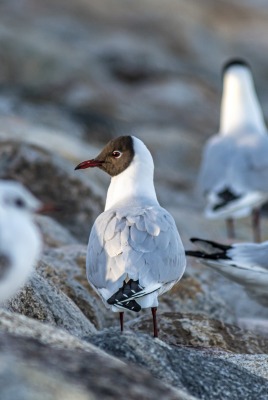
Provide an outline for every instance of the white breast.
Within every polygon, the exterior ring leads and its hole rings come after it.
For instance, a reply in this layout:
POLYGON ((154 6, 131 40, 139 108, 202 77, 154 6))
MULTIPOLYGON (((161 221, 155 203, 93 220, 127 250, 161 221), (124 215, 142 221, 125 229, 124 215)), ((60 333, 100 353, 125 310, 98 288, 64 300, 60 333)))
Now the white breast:
POLYGON ((154 165, 152 157, 149 151, 142 141, 132 135, 134 143, 134 150, 135 154, 130 166, 117 176, 111 178, 111 182, 107 194, 105 209, 105 211, 125 204, 132 205, 139 205, 141 201, 145 201, 147 205, 158 205, 153 179, 154 175, 154 165))

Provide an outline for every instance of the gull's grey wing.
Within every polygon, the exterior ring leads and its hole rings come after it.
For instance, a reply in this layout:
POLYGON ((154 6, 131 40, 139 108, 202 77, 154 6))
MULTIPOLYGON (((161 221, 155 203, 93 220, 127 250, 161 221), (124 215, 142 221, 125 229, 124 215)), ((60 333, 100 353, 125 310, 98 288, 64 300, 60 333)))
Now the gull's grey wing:
POLYGON ((106 299, 119 289, 127 276, 135 281, 139 280, 142 287, 148 287, 154 285, 159 287, 163 284, 180 279, 186 264, 183 246, 174 221, 170 214, 162 208, 156 206, 147 208, 137 207, 128 207, 117 210, 106 211, 98 217, 93 227, 89 240, 87 262, 87 275, 90 282, 106 299))
POLYGON ((241 191, 254 191, 268 192, 268 136, 249 132, 234 136, 223 136, 217 135, 211 138, 207 143, 204 150, 198 181, 199 190, 203 193, 209 192, 224 186, 232 187, 236 190, 241 191))
POLYGON ((234 152, 234 141, 232 137, 227 137, 216 135, 208 140, 204 148, 202 158, 198 179, 198 189, 203 195, 212 190, 222 182, 224 184, 228 171, 234 152))
POLYGON ((234 263, 253 270, 254 268, 259 269, 257 268, 263 269, 268 272, 268 242, 264 242, 260 244, 250 243, 241 243, 235 244, 231 246, 230 250, 228 250, 227 254, 231 259, 234 263))
POLYGON ((235 159, 234 159, 230 178, 237 187, 242 190, 253 190, 268 193, 268 136, 264 135, 254 135, 246 138, 240 145, 241 151, 237 152, 235 159))

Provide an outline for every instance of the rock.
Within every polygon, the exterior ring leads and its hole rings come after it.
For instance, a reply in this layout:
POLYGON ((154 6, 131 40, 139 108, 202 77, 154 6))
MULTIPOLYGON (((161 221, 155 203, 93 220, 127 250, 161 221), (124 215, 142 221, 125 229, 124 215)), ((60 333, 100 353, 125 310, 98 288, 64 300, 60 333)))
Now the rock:
POLYGON ((7 304, 8 309, 30 317, 59 327, 78 337, 82 337, 96 332, 94 325, 90 322, 74 303, 62 292, 53 285, 36 273, 32 277, 27 285, 12 299, 7 304))
MULTIPOLYGON (((213 348, 236 353, 245 353, 249 354, 264 353, 268 353, 268 340, 264 337, 256 335, 250 331, 244 330, 234 325, 226 324, 220 321, 214 320, 202 315, 174 313, 159 313, 158 318, 159 338, 165 342, 174 345, 207 348, 213 348)), ((127 326, 134 330, 149 333, 152 331, 152 317, 147 315, 133 321, 128 322, 127 326)))
POLYGON ((1 396, 3 400, 59 400, 63 399, 68 400, 96 400, 92 392, 91 395, 78 384, 68 383, 60 374, 46 370, 38 369, 34 366, 29 366, 28 363, 15 357, 8 355, 2 355, 0 361, 0 378, 1 396))
MULTIPOLYGON (((21 142, 21 138, 23 137, 23 142, 41 148, 70 161, 75 166, 84 159, 91 158, 100 152, 101 145, 94 144, 91 138, 90 143, 83 140, 83 136, 78 138, 73 131, 72 133, 51 128, 50 126, 44 126, 40 123, 33 123, 25 117, 20 117, 16 115, 1 115, 1 108, 0 110, 0 122, 1 126, 0 133, 0 137, 1 141, 8 141, 12 139, 12 141, 21 142)), ((94 173, 91 173, 91 180, 94 180, 94 173)))
POLYGON ((106 358, 109 357, 113 360, 117 360, 113 357, 108 355, 100 349, 72 335, 59 327, 49 325, 17 313, 11 312, 4 309, 0 309, 0 333, 6 333, 20 337, 36 339, 42 343, 42 344, 57 348, 57 349, 82 350, 90 353, 94 352, 106 358))
POLYGON ((158 339, 154 340, 147 335, 127 332, 120 336, 113 330, 102 332, 89 338, 90 342, 119 358, 126 362, 138 365, 150 371, 154 377, 173 386, 180 388, 199 399, 214 400, 214 399, 225 400, 242 399, 249 400, 256 398, 264 400, 267 399, 268 384, 267 380, 254 374, 250 373, 245 369, 234 365, 224 360, 219 359, 210 354, 204 355, 203 352, 195 349, 181 348, 169 345, 158 339))
POLYGON ((267 380, 268 378, 268 358, 267 354, 249 354, 251 355, 240 354, 220 353, 216 356, 221 359, 225 359, 227 361, 244 368, 253 373, 256 375, 261 376, 267 380))
POLYGON ((41 231, 42 235, 43 242, 43 246, 51 248, 58 247, 66 245, 76 244, 77 240, 73 237, 71 233, 53 219, 47 216, 43 215, 36 215, 35 220, 41 231))
POLYGON ((53 217, 63 225, 68 228, 73 235, 87 243, 89 230, 96 217, 102 210, 102 199, 96 183, 93 183, 81 174, 75 174, 74 169, 75 165, 71 164, 67 161, 47 151, 36 146, 17 142, 1 142, 0 157, 0 179, 12 179, 20 181, 34 193, 39 199, 45 203, 54 204, 63 208, 60 212, 53 213, 53 217))
POLYGON ((137 399, 137 397, 147 400, 158 398, 164 398, 170 400, 195 400, 184 392, 173 389, 153 378, 147 371, 130 365, 126 366, 122 363, 93 349, 90 353, 80 350, 64 350, 42 344, 39 340, 15 336, 5 333, 0 333, 0 359, 5 362, 0 370, 0 387, 3 387, 10 397, 6 397, 5 400, 44 399, 51 399, 50 392, 54 392, 58 395, 57 399, 71 388, 70 393, 75 397, 60 397, 66 399, 84 399, 93 400, 99 398, 106 400, 115 399, 137 399), (37 394, 36 398, 32 397, 36 392, 42 390, 48 382, 48 396, 44 397, 46 392, 37 394), (24 393, 28 385, 31 397, 22 397, 21 392, 24 393), (15 379, 10 379, 8 371, 13 371, 11 375, 15 379), (79 397, 75 396, 77 390, 79 397))
POLYGON ((73 301, 84 315, 88 319, 95 325, 97 329, 101 329, 103 326, 107 326, 106 316, 107 316, 105 307, 99 297, 89 284, 86 277, 86 266, 85 262, 86 258, 86 246, 78 245, 73 245, 45 251, 37 268, 42 277, 60 290, 73 301))
POLYGON ((198 314, 203 315, 208 317, 233 323, 236 322, 235 314, 231 307, 227 304, 223 297, 219 296, 215 291, 209 290, 211 289, 197 278, 189 268, 187 268, 182 278, 171 290, 167 292, 159 298, 159 310, 161 313, 165 312, 198 314))

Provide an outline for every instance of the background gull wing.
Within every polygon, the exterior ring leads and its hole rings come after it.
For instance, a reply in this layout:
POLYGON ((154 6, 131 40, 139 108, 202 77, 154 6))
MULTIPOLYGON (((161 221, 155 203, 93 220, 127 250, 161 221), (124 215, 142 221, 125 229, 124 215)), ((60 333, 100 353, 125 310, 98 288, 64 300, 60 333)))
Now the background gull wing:
POLYGON ((268 243, 267 241, 260 244, 250 243, 240 243, 232 245, 231 249, 227 253, 235 264, 241 265, 246 268, 254 269, 259 270, 257 269, 262 269, 268 273, 268 256, 267 258, 268 250, 268 243))
POLYGON ((141 207, 126 207, 119 210, 106 211, 98 217, 92 229, 89 240, 87 260, 87 275, 90 282, 101 294, 104 299, 108 298, 121 287, 125 278, 139 280, 140 285, 144 287, 160 287, 166 283, 180 279, 184 271, 186 262, 183 246, 174 221, 170 214, 159 206, 145 208, 141 207))
POLYGON ((234 144, 234 137, 215 135, 210 139, 208 140, 204 148, 202 158, 198 179, 198 189, 203 195, 208 192, 212 191, 218 186, 224 185, 228 174, 228 170, 235 151, 234 144))
POLYGON ((255 191, 268 192, 268 136, 264 135, 258 135, 250 131, 247 133, 243 132, 243 134, 235 136, 223 136, 217 135, 211 138, 207 143, 204 150, 198 180, 198 189, 204 194, 207 192, 221 190, 225 187, 233 188, 236 191, 255 191))
POLYGON ((238 187, 242 190, 248 190, 266 192, 268 193, 268 136, 259 136, 255 135, 245 139, 240 147, 242 148, 240 152, 238 152, 233 162, 230 178, 234 183, 238 187))

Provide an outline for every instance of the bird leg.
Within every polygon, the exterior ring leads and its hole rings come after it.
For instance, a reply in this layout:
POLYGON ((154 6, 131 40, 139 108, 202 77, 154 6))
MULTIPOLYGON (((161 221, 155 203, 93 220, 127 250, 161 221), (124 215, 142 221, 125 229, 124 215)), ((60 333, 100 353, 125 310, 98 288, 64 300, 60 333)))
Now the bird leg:
POLYGON ((227 235, 229 239, 234 239, 235 237, 234 221, 233 218, 227 218, 226 221, 227 235))
POLYGON ((252 210, 252 221, 253 237, 255 242, 257 243, 261 242, 261 238, 260 221, 260 210, 259 208, 252 210))
POLYGON ((120 323, 121 333, 123 333, 124 327, 124 312, 119 312, 120 323))
POLYGON ((154 333, 154 337, 158 337, 158 333, 157 320, 156 315, 157 307, 153 307, 151 308, 153 319, 153 325, 154 333))

